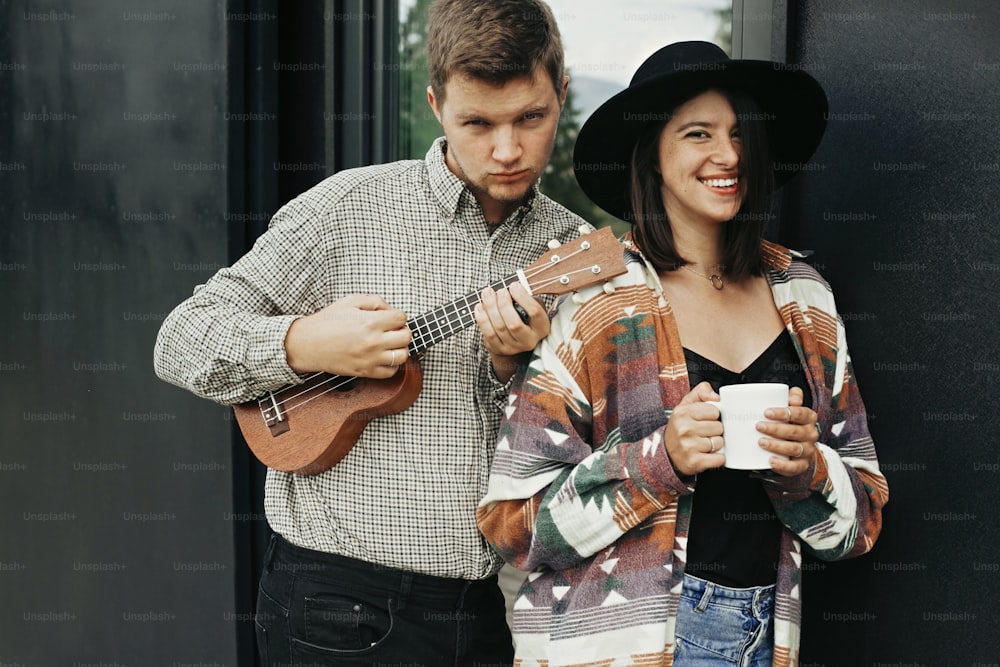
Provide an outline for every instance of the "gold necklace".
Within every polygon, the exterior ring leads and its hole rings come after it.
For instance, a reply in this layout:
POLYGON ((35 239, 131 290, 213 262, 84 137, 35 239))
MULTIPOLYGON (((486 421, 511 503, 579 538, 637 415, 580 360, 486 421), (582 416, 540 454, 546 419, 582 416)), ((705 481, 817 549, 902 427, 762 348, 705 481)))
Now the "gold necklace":
MULTIPOLYGON (((723 276, 719 273, 715 273, 710 275, 704 274, 691 268, 686 265, 682 265, 681 268, 710 281, 713 287, 717 290, 722 290, 724 286, 723 276)), ((721 269, 723 265, 714 265, 721 269)))

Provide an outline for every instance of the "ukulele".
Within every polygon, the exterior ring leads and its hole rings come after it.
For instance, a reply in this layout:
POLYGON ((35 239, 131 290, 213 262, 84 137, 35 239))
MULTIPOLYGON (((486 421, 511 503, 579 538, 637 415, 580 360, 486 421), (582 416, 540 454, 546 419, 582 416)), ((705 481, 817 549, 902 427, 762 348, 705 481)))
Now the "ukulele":
MULTIPOLYGON (((321 473, 337 464, 350 450, 365 427, 374 418, 403 411, 416 400, 422 385, 422 375, 417 359, 424 350, 475 323, 473 311, 480 300, 478 290, 406 322, 412 336, 408 348, 410 357, 390 379, 377 379, 349 377, 320 372, 307 376, 302 383, 287 386, 251 401, 233 406, 236 419, 252 452, 265 466, 281 471, 309 475, 321 473)), ((594 231, 582 226, 580 237, 562 246, 555 240, 549 242, 550 250, 529 266, 491 285, 497 291, 519 281, 530 294, 560 295, 625 274, 623 248, 609 227, 594 231)))

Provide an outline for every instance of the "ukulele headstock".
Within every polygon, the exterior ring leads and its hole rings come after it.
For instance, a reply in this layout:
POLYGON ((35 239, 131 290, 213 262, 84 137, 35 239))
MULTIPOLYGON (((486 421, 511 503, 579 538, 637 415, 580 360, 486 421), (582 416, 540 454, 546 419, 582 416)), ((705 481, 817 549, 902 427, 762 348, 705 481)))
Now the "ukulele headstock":
POLYGON ((549 242, 550 249, 529 266, 517 273, 521 282, 531 293, 559 295, 575 291, 587 286, 603 282, 626 272, 623 247, 615 237, 612 229, 607 227, 594 230, 582 226, 580 236, 572 241, 562 244, 554 240, 549 242))

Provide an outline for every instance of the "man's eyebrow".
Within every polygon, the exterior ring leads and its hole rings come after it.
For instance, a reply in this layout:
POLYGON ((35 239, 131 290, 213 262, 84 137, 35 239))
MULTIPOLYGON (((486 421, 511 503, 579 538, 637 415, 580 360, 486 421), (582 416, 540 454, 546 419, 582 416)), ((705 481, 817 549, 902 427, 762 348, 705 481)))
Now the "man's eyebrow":
MULTIPOLYGON (((520 117, 531 113, 548 112, 551 108, 551 104, 542 103, 525 108, 517 113, 515 117, 520 117)), ((456 114, 457 120, 476 120, 485 118, 490 114, 474 111, 467 112, 456 114)))

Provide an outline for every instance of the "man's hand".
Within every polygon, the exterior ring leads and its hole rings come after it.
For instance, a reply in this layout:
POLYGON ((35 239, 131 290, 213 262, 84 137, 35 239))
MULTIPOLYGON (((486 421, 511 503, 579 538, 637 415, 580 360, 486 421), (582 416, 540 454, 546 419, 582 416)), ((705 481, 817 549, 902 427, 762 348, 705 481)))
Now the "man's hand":
POLYGON ((296 319, 289 328, 285 340, 286 359, 290 367, 298 373, 325 371, 333 374, 356 377, 389 378, 396 373, 398 365, 406 362, 411 334, 406 325, 406 314, 390 307, 380 297, 371 295, 352 295, 333 303, 310 315, 296 319))
POLYGON ((480 303, 476 305, 474 315, 483 337, 485 347, 489 351, 495 373, 499 381, 505 382, 512 377, 523 353, 533 350, 539 341, 549 333, 550 323, 545 308, 518 283, 514 283, 508 288, 498 292, 488 287, 480 293, 480 303), (525 324, 513 303, 520 305, 529 318, 525 324))

